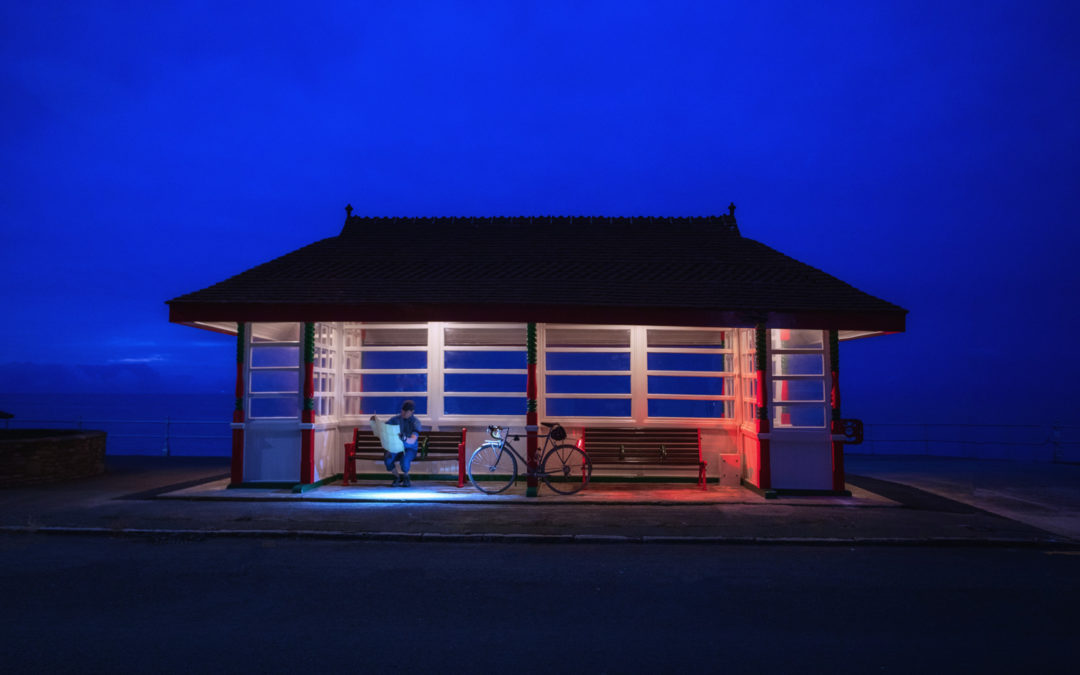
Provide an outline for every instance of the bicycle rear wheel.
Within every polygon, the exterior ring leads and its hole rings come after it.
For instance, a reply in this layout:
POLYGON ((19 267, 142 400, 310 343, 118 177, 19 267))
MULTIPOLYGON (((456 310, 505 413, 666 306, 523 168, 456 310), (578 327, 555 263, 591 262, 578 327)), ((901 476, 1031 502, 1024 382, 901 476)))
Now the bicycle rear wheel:
POLYGON ((517 464, 513 453, 506 449, 501 449, 495 444, 483 444, 472 453, 467 466, 467 473, 471 482, 476 489, 488 494, 497 494, 503 492, 513 484, 517 475, 517 464))
POLYGON ((541 471, 544 482, 552 490, 561 494, 573 494, 584 488, 588 483, 591 477, 591 461, 586 453, 575 445, 566 444, 554 447, 544 458, 541 467, 541 471))

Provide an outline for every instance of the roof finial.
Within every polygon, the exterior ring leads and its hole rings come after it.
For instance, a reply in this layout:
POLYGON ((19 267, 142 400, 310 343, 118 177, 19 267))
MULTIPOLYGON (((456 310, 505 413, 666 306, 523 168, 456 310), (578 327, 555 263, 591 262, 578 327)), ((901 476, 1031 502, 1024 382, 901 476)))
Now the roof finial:
POLYGON ((353 210, 353 208, 350 203, 346 205, 345 209, 347 214, 347 218, 351 217, 351 214, 353 210))
POLYGON ((728 207, 730 218, 734 219, 736 207, 734 203, 732 202, 731 202, 728 207))

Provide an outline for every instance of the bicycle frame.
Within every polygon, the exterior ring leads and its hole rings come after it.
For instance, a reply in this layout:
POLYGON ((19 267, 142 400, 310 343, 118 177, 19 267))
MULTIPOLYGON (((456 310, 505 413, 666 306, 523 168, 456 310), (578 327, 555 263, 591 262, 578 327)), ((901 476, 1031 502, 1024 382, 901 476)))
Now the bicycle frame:
MULTIPOLYGON (((525 465, 525 476, 535 476, 540 477, 544 474, 539 470, 539 462, 537 462, 537 467, 534 471, 529 469, 527 458, 521 455, 512 444, 509 443, 509 427, 501 427, 495 426, 491 434, 497 441, 485 441, 483 445, 499 445, 499 453, 496 458, 496 461, 502 457, 502 453, 507 449, 519 460, 525 465)), ((538 434, 538 438, 541 437, 545 440, 543 444, 537 451, 538 457, 543 457, 549 446, 552 442, 550 432, 546 434, 538 434)))

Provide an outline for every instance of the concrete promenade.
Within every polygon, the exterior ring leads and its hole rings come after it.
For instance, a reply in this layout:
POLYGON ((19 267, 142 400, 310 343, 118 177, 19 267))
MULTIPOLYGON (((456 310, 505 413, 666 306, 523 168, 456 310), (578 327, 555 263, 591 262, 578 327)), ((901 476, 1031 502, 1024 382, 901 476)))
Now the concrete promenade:
POLYGON ((416 481, 412 489, 394 489, 378 482, 347 488, 332 484, 299 495, 287 490, 223 489, 228 469, 225 459, 110 457, 105 476, 50 485, 0 491, 0 528, 7 532, 39 532, 161 536, 249 536, 431 541, 774 543, 1015 546, 1080 548, 1080 466, 996 461, 850 456, 847 463, 851 497, 784 497, 770 501, 747 489, 712 487, 703 492, 691 484, 596 484, 578 496, 562 497, 541 489, 541 497, 528 500, 520 489, 495 498, 447 483, 416 481))

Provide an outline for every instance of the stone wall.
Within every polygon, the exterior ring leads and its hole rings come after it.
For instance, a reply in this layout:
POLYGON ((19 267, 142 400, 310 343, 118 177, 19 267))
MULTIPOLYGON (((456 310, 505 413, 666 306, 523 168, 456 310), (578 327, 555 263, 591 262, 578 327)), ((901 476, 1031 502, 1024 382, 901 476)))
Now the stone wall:
POLYGON ((106 433, 102 431, 80 431, 29 429, 0 429, 0 487, 22 486, 104 474, 105 466, 106 433))

